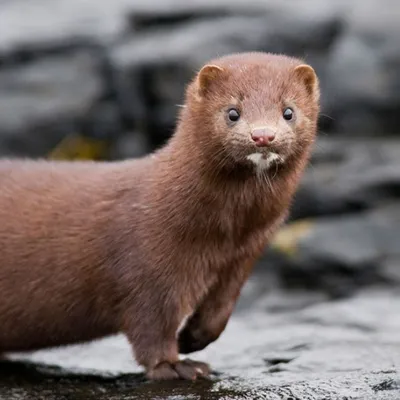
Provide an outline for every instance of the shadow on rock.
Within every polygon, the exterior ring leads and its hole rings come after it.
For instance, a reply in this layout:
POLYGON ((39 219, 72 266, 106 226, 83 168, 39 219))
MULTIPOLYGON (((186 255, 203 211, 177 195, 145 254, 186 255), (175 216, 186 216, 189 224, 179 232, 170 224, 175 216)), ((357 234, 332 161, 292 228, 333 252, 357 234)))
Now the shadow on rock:
POLYGON ((217 380, 216 374, 211 380, 200 380, 196 382, 178 381, 148 382, 143 374, 101 375, 84 373, 77 371, 71 371, 55 366, 27 362, 2 360, 0 364, 0 399, 11 399, 25 400, 42 399, 51 400, 72 399, 76 400, 143 399, 202 399, 209 400, 221 398, 225 396, 231 396, 235 398, 245 394, 227 389, 212 390, 217 380))

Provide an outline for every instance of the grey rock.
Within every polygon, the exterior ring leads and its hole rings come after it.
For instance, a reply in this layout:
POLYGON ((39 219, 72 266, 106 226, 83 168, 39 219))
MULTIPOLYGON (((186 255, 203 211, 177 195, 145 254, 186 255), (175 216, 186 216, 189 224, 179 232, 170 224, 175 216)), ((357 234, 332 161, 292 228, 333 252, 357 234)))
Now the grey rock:
POLYGON ((23 0, 13 0, 0 3, 0 24, 1 28, 0 43, 0 55, 23 49, 52 47, 68 43, 72 44, 87 41, 92 41, 108 43, 114 39, 126 26, 126 17, 133 3, 125 0, 116 0, 112 2, 98 2, 94 0, 85 1, 73 0, 34 0, 27 2, 23 0))
MULTIPOLYGON (((394 255, 382 261, 381 270, 380 268, 380 273, 385 281, 391 283, 395 286, 400 284, 400 257, 395 255, 394 255)), ((397 243, 397 238, 393 237, 391 239, 392 244, 395 240, 397 243)))
POLYGON ((79 0, 33 0, 29 2, 16 0, 0 2, 0 66, 20 64, 32 59, 37 60, 52 54, 68 57, 71 49, 80 49, 90 53, 95 49, 111 59, 111 68, 116 75, 113 79, 103 76, 104 84, 112 87, 119 112, 129 121, 130 126, 123 127, 125 131, 141 130, 150 136, 151 144, 156 147, 168 138, 176 122, 177 104, 181 104, 185 85, 202 63, 214 56, 236 51, 261 50, 286 53, 303 57, 315 66, 321 80, 323 98, 323 114, 333 118, 322 117, 323 126, 339 134, 353 135, 391 133, 398 133, 397 112, 400 103, 399 92, 400 83, 397 72, 399 68, 398 20, 400 8, 395 0, 390 0, 384 8, 378 0, 359 1, 300 0, 293 6, 274 0, 245 2, 241 0, 231 1, 226 0, 185 2, 181 0, 159 0, 152 2, 120 0, 111 2, 86 1, 84 5, 79 0))
POLYGON ((291 220, 311 217, 352 213, 373 208, 385 203, 398 201, 400 194, 400 144, 399 140, 386 138, 378 139, 357 139, 319 138, 309 168, 296 195, 291 214, 291 220))
POLYGON ((398 260, 400 251, 398 243, 400 220, 400 208, 397 203, 377 208, 370 212, 318 218, 313 221, 299 222, 288 225, 279 233, 272 245, 273 250, 271 256, 267 251, 264 262, 272 268, 285 285, 296 287, 311 287, 328 292, 332 296, 347 296, 359 287, 386 283, 397 284, 397 274, 394 262, 398 260), (276 251, 280 256, 272 256, 276 251))
POLYGON ((151 148, 149 142, 149 138, 141 132, 128 132, 119 136, 115 142, 112 150, 111 159, 120 159, 135 158, 143 156, 147 154, 151 148))
POLYGON ((400 85, 400 79, 397 72, 400 66, 399 47, 398 37, 400 33, 398 21, 400 17, 400 8, 397 2, 393 0, 386 2, 384 8, 379 1, 358 1, 349 2, 350 11, 345 15, 347 28, 330 52, 324 85, 327 95, 324 102, 326 112, 335 119, 335 130, 342 133, 356 135, 379 135, 383 132, 398 133, 397 113, 400 103, 399 89, 400 85))
MULTIPOLYGON (((153 383, 145 382, 141 370, 132 361, 128 341, 121 335, 88 344, 37 352, 32 354, 10 355, 15 363, 0 362, 0 397, 21 400, 40 398, 47 400, 68 397, 87 400, 94 399, 258 399, 273 400, 294 398, 319 400, 332 399, 374 400, 378 398, 393 400, 398 399, 400 392, 400 378, 398 366, 400 351, 398 332, 400 325, 399 315, 400 297, 398 291, 368 290, 351 298, 338 301, 320 301, 282 312, 270 313, 265 311, 266 298, 264 294, 251 307, 235 313, 221 338, 208 348, 192 357, 210 362, 215 370, 211 380, 188 385, 186 382, 169 382, 153 383)), ((283 292, 281 300, 286 305, 288 295, 283 292)))
POLYGON ((101 95, 103 90, 103 85, 98 72, 96 59, 87 54, 78 53, 72 55, 48 57, 22 66, 0 70, 0 150, 2 155, 27 155, 42 156, 66 134, 74 131, 76 122, 83 118, 89 112, 101 95))
POLYGON ((346 266, 352 268, 362 268, 367 264, 376 263, 379 257, 379 244, 375 241, 382 233, 374 223, 364 215, 358 216, 339 216, 333 219, 319 219, 310 234, 299 243, 299 257, 302 263, 307 263, 311 260, 314 265, 322 265, 325 269, 327 265, 346 266))

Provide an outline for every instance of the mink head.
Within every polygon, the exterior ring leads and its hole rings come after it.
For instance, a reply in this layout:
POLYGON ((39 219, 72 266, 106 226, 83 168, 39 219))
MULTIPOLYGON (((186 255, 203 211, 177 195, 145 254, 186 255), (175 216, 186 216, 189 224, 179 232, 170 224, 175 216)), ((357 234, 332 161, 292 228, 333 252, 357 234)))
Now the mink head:
POLYGON ((190 115, 189 119, 197 128, 187 133, 195 136, 195 141, 201 144, 202 150, 207 149, 211 161, 214 157, 219 164, 228 163, 239 165, 246 165, 259 171, 269 170, 271 166, 283 165, 307 154, 315 137, 319 107, 319 88, 318 79, 312 67, 295 58, 264 53, 242 53, 216 59, 203 67, 189 87, 187 94, 187 111, 190 115))

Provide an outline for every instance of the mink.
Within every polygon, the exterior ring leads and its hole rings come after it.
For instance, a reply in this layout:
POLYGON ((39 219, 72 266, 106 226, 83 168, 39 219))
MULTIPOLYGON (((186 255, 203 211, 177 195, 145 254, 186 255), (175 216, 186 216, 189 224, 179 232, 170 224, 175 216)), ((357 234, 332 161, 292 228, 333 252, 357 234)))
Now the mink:
POLYGON ((320 97, 318 78, 313 68, 299 59, 283 55, 256 52, 227 55, 211 61, 202 67, 187 87, 175 132, 164 146, 142 158, 108 162, 77 162, 34 160, 0 160, 0 352, 28 351, 88 341, 119 332, 127 336, 137 362, 144 367, 149 379, 194 379, 210 374, 208 364, 187 359, 180 359, 179 355, 201 350, 217 339, 225 329, 241 291, 254 265, 285 218, 311 153, 317 130, 320 97))

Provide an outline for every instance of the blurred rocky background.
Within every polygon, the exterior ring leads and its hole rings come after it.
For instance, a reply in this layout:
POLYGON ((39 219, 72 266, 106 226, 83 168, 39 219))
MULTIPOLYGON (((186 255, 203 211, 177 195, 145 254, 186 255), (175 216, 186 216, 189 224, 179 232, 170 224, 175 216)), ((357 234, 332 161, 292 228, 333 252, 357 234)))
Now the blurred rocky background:
MULTIPOLYGON (((303 58, 317 69, 322 85, 322 111, 319 137, 310 166, 294 202, 290 220, 280 231, 243 292, 238 309, 222 338, 200 355, 214 363, 223 378, 200 386, 170 385, 143 385, 140 375, 110 379, 82 375, 72 378, 61 370, 21 364, 0 364, 0 398, 38 399, 181 398, 340 399, 400 399, 399 359, 400 297, 400 9, 399 0, 102 0, 0 0, 0 157, 36 157, 118 159, 143 155, 163 144, 172 133, 186 83, 207 59, 231 52, 258 50, 285 53, 303 58)), ((127 344, 119 336, 91 346, 42 352, 22 358, 66 368, 125 373, 134 373, 127 344)))

